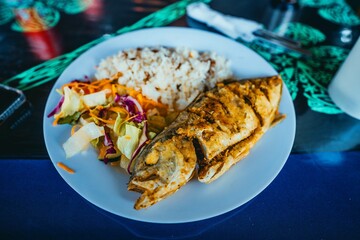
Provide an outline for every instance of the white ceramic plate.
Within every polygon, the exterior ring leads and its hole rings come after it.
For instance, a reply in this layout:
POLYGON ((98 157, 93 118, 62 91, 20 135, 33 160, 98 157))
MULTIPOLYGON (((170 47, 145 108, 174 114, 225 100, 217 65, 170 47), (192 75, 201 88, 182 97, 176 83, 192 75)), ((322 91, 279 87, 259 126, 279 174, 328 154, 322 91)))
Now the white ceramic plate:
POLYGON ((175 223, 188 222, 205 219, 222 214, 238 207, 253 198, 269 185, 281 170, 289 155, 293 144, 295 132, 295 116, 293 104, 288 89, 284 87, 280 111, 288 116, 282 123, 269 130, 251 151, 249 155, 216 181, 208 185, 192 180, 175 194, 145 210, 137 211, 133 209, 133 204, 140 194, 127 191, 128 175, 97 160, 96 152, 90 148, 86 151, 66 160, 62 145, 70 135, 70 126, 52 126, 53 119, 45 117, 52 110, 59 100, 60 96, 55 90, 71 80, 82 79, 86 76, 92 77, 95 71, 95 67, 101 59, 114 54, 123 49, 148 46, 184 46, 203 51, 215 51, 231 60, 233 70, 238 77, 245 78, 268 76, 277 74, 275 70, 264 60, 250 49, 234 41, 217 34, 186 28, 166 27, 141 30, 118 36, 99 44, 83 54, 66 69, 56 82, 50 94, 46 105, 43 124, 45 141, 48 152, 55 167, 66 182, 83 197, 97 206, 117 215, 136 220, 157 223, 175 223), (62 162, 75 170, 76 174, 70 174, 57 167, 56 162, 62 162))

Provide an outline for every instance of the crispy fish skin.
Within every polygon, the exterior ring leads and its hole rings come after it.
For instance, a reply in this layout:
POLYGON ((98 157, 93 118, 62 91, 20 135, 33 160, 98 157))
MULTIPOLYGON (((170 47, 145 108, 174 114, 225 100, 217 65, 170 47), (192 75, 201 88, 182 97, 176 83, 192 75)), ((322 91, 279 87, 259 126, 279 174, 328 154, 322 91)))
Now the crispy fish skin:
MULTIPOLYGON (((238 104, 239 111, 248 114, 251 112, 255 114, 257 119, 255 122, 256 127, 251 129, 251 134, 234 144, 230 145, 224 150, 211 159, 198 159, 199 168, 198 173, 198 180, 205 183, 209 183, 220 177, 224 173, 233 165, 248 155, 250 150, 269 128, 274 124, 282 120, 285 116, 278 113, 278 109, 281 98, 282 88, 282 79, 278 76, 261 79, 254 79, 231 83, 226 85, 219 90, 214 90, 213 94, 222 102, 224 106, 231 106, 230 101, 238 101, 242 104, 238 104), (230 91, 234 93, 234 98, 230 100, 223 97, 225 91, 230 91), (244 112, 239 109, 244 109, 244 104, 250 107, 251 111, 244 112)), ((245 114, 239 114, 236 120, 240 123, 248 120, 243 115, 245 114)))
POLYGON ((194 174, 196 166, 196 155, 194 146, 191 140, 185 136, 177 135, 174 131, 175 128, 168 128, 168 129, 159 134, 140 154, 136 161, 133 174, 128 185, 128 190, 140 192, 141 194, 140 198, 135 202, 134 208, 138 210, 146 208, 154 204, 172 194, 178 190, 190 180, 194 174))
POLYGON ((278 113, 282 90, 282 79, 278 76, 272 77, 220 83, 213 89, 199 95, 176 119, 171 125, 152 140, 137 157, 133 174, 128 185, 128 190, 135 191, 142 193, 141 197, 136 201, 134 208, 139 209, 146 208, 174 193, 191 179, 198 164, 198 180, 207 184, 218 178, 236 163, 248 155, 250 150, 267 130, 274 124, 282 120, 285 116, 278 113))
POLYGON ((177 130, 177 133, 193 138, 196 138, 201 147, 202 152, 205 157, 203 161, 210 161, 216 156, 225 150, 230 146, 250 136, 253 131, 259 126, 259 120, 249 104, 246 104, 244 100, 239 98, 222 83, 212 90, 207 92, 186 111, 188 113, 189 117, 188 121, 177 130))

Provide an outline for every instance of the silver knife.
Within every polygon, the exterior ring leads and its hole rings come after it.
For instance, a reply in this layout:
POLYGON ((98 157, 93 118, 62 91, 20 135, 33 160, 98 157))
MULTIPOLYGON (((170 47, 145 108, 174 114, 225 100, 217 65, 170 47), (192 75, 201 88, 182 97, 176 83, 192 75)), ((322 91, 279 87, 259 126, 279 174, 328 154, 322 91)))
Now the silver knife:
POLYGON ((197 3, 190 4, 187 8, 187 14, 190 18, 200 22, 205 23, 209 27, 213 28, 222 33, 234 39, 238 39, 239 38, 246 42, 251 42, 258 38, 283 47, 299 53, 305 56, 309 56, 312 54, 309 50, 302 48, 301 43, 292 39, 282 36, 276 34, 263 28, 263 25, 254 21, 246 19, 223 14, 212 9, 207 5, 201 2, 195 2, 197 3))

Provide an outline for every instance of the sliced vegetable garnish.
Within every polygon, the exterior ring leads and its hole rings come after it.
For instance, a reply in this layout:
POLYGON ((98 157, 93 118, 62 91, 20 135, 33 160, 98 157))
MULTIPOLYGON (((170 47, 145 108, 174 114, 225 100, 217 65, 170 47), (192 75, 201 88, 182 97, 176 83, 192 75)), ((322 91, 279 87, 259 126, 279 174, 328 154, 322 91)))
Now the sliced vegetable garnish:
POLYGON ((147 133, 147 122, 144 122, 144 128, 143 126, 142 134, 139 141, 138 147, 137 147, 132 155, 132 156, 127 168, 127 171, 130 175, 132 172, 132 171, 131 167, 133 162, 136 157, 140 152, 146 144, 149 139, 148 140, 147 133))
POLYGON ((64 100, 64 96, 62 96, 58 103, 55 107, 47 116, 48 118, 53 116, 57 113, 60 112, 62 104, 63 104, 64 100))
POLYGON ((107 147, 105 155, 103 160, 105 164, 107 164, 109 159, 108 160, 108 155, 110 154, 114 154, 116 153, 116 149, 115 148, 112 140, 109 133, 105 132, 104 137, 104 146, 107 147))
POLYGON ((48 117, 54 116, 54 120, 53 125, 60 124, 72 124, 71 136, 63 145, 67 158, 71 157, 85 149, 90 143, 97 148, 99 155, 97 157, 105 163, 112 162, 116 162, 130 173, 134 164, 134 160, 146 145, 153 137, 165 127, 165 117, 167 113, 168 106, 156 101, 146 98, 137 90, 120 85, 115 78, 93 81, 83 81, 75 80, 62 86, 62 88, 57 90, 62 96, 59 102, 54 109, 49 113, 48 117), (162 120, 159 126, 156 115, 157 117, 162 120), (151 117, 148 123, 147 112, 151 117))
POLYGON ((66 154, 66 158, 69 158, 80 152, 86 148, 92 140, 104 135, 104 128, 102 127, 97 126, 95 123, 91 122, 92 123, 87 124, 82 127, 71 136, 63 145, 66 154))
POLYGON ((107 101, 106 97, 106 93, 110 92, 107 90, 103 90, 101 91, 89 94, 83 96, 82 99, 85 105, 86 105, 89 107, 94 107, 98 105, 106 105, 107 101))
POLYGON ((117 95, 116 98, 120 104, 122 104, 130 114, 130 115, 135 117, 131 119, 135 122, 140 123, 146 120, 146 116, 139 102, 134 98, 130 96, 121 96, 117 95))
POLYGON ((81 99, 81 95, 76 92, 68 87, 66 87, 63 89, 64 95, 64 101, 61 107, 61 110, 59 114, 62 117, 68 116, 72 115, 77 112, 82 108, 81 99))
POLYGON ((113 128, 114 133, 119 136, 124 134, 121 134, 121 129, 123 122, 124 124, 125 119, 122 118, 120 113, 118 113, 113 128))
POLYGON ((67 116, 62 118, 59 118, 57 122, 59 124, 69 124, 73 125, 77 123, 82 113, 81 112, 77 112, 72 115, 67 116))
POLYGON ((59 167, 71 174, 74 174, 75 172, 73 169, 67 166, 63 163, 62 162, 58 162, 57 165, 59 167))
POLYGON ((125 135, 118 138, 117 142, 117 146, 120 151, 124 155, 129 159, 131 159, 133 154, 139 143, 139 138, 141 133, 141 129, 138 128, 129 124, 125 124, 125 135))
POLYGON ((136 104, 136 107, 139 113, 143 113, 143 110, 141 106, 137 100, 130 96, 127 96, 126 99, 127 101, 131 101, 135 106, 136 104))
POLYGON ((104 145, 107 146, 113 146, 113 141, 112 141, 110 136, 109 133, 105 132, 104 137, 104 145))

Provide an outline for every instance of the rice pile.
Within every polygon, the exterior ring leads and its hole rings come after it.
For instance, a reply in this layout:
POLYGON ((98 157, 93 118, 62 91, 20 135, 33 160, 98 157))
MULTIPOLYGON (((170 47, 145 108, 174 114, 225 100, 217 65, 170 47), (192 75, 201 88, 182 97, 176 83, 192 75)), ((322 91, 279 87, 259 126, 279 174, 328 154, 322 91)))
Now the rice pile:
POLYGON ((229 61, 213 52, 200 52, 186 48, 167 48, 163 47, 153 48, 146 47, 121 51, 117 54, 102 60, 97 68, 95 76, 98 79, 117 77, 118 83, 142 92, 142 94, 151 99, 156 100, 168 105, 171 110, 181 110, 191 103, 198 94, 206 89, 213 88, 217 82, 220 82, 232 76, 229 61), (120 71, 123 75, 118 77, 120 71))

